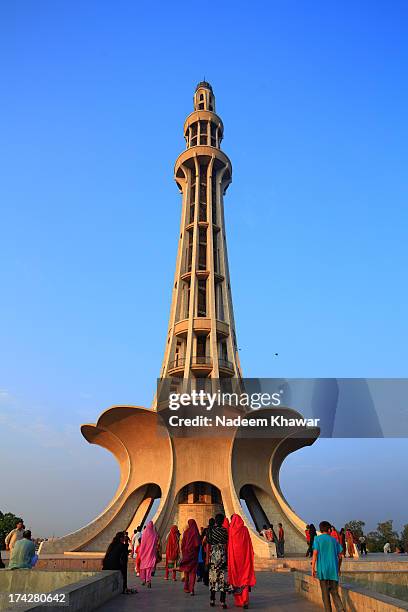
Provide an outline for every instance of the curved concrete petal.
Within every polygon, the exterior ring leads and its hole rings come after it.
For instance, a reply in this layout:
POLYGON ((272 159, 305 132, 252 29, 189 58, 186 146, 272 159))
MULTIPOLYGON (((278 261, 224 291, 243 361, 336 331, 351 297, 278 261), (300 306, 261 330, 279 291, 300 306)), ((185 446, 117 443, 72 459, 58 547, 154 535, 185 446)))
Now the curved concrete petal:
MULTIPOLYGON (((232 464, 233 484, 237 497, 243 496, 258 531, 262 528, 264 523, 271 523, 275 526, 281 521, 285 531, 286 550, 288 554, 303 552, 305 548, 304 523, 291 508, 283 495, 279 485, 279 472, 284 459, 292 452, 305 446, 313 444, 319 434, 318 428, 288 427, 282 429, 278 436, 271 427, 268 431, 262 431, 259 438, 245 437, 245 432, 242 427, 237 430, 235 435, 232 456, 232 464)), ((251 535, 256 553, 260 556, 269 556, 275 552, 265 540, 259 537, 256 531, 251 527, 251 535)), ((300 414, 291 408, 273 408, 273 414, 282 416, 289 419, 303 418, 300 414)), ((264 409, 256 412, 257 417, 270 417, 272 410, 264 409)))
POLYGON ((82 434, 88 442, 99 445, 113 453, 119 464, 120 470, 120 482, 113 499, 101 515, 81 529, 56 540, 44 542, 41 551, 47 553, 57 553, 71 551, 105 550, 108 543, 116 532, 127 528, 148 494, 148 486, 155 485, 161 492, 163 502, 167 497, 172 478, 173 464, 173 457, 171 441, 168 433, 157 413, 139 406, 114 406, 103 412, 99 418, 96 425, 86 424, 81 427, 82 434))

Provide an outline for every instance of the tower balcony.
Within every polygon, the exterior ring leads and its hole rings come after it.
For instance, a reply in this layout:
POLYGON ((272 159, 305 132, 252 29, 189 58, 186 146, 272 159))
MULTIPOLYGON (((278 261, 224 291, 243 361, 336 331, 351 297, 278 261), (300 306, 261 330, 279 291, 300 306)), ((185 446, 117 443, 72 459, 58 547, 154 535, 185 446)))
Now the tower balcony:
MULTIPOLYGON (((210 270, 207 269, 203 270, 199 269, 195 271, 195 275, 200 279, 204 279, 208 278, 210 274, 210 270)), ((180 276, 182 280, 187 280, 192 277, 191 276, 192 272, 191 270, 185 270, 180 276)), ((224 279, 223 275, 219 275, 218 273, 214 275, 215 277, 216 282, 220 282, 224 279)))
POLYGON ((170 362, 169 363, 168 370, 168 374, 171 376, 183 376, 185 363, 185 358, 183 357, 177 357, 176 359, 170 362))
POLYGON ((196 376, 201 377, 206 377, 212 371, 213 365, 212 358, 208 356, 202 356, 196 355, 191 357, 191 370, 196 376))
MULTIPOLYGON (((204 229, 208 228, 210 222, 206 221, 199 220, 198 223, 199 228, 203 228, 204 229)), ((194 222, 193 222, 186 224, 185 229, 187 231, 193 231, 194 227, 194 222)), ((219 232, 219 226, 216 226, 218 229, 219 232)))
POLYGON ((184 124, 183 131, 185 133, 187 132, 189 127, 194 123, 200 120, 211 121, 218 125, 221 131, 222 136, 223 135, 224 129, 223 123, 221 118, 213 111, 205 110, 194 110, 186 119, 184 124))
POLYGON ((227 155, 219 149, 206 145, 199 145, 186 150, 179 155, 175 163, 174 172, 174 177, 178 185, 181 179, 178 175, 179 169, 182 175, 184 174, 182 167, 186 167, 195 170, 195 158, 201 158, 209 162, 214 157, 214 169, 226 168, 223 184, 224 193, 231 181, 232 173, 231 163, 227 155))
POLYGON ((233 363, 225 359, 221 358, 218 360, 218 364, 220 377, 230 377, 234 375, 234 367, 233 363))
MULTIPOLYGON (((211 319, 207 317, 196 317, 193 321, 193 330, 196 334, 198 332, 205 333, 211 333, 211 319)), ((174 327, 174 334, 179 337, 186 337, 188 332, 189 321, 188 317, 177 322, 174 327)), ((229 329, 229 324, 223 321, 216 320, 216 329, 217 335, 224 337, 228 337, 230 332, 229 329)))

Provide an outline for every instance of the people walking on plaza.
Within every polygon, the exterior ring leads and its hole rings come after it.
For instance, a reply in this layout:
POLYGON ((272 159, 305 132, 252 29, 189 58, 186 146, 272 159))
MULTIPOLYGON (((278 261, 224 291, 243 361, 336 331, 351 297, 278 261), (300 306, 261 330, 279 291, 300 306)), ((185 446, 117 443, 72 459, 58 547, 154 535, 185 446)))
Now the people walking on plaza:
POLYGON ((12 550, 16 542, 22 539, 25 528, 23 521, 20 520, 16 523, 16 527, 6 536, 5 541, 6 550, 12 550))
POLYGON ((162 541, 160 536, 158 533, 158 538, 156 550, 156 562, 152 572, 152 576, 154 576, 156 571, 157 564, 161 562, 163 557, 162 548, 162 541))
POLYGON ((132 557, 136 559, 136 549, 140 541, 141 537, 141 526, 138 526, 134 531, 133 535, 132 536, 131 541, 132 557))
POLYGON ((239 515, 233 515, 231 521, 228 537, 228 551, 227 555, 228 581, 233 590, 235 606, 239 607, 248 608, 249 604, 249 593, 252 587, 256 584, 256 580, 254 570, 254 553, 251 540, 248 529, 239 515))
POLYGON ((315 526, 313 525, 315 524, 310 524, 309 527, 309 546, 307 551, 306 556, 311 557, 312 557, 313 553, 313 548, 314 540, 317 535, 317 531, 315 526))
POLYGON ((31 538, 31 530, 27 530, 23 532, 23 537, 15 542, 11 550, 10 560, 7 568, 11 570, 16 569, 31 569, 35 563, 37 558, 35 551, 35 545, 31 538))
POLYGON ((336 529, 332 524, 330 531, 330 535, 337 540, 337 542, 341 545, 339 532, 336 529))
POLYGON ((210 531, 215 525, 215 519, 210 517, 208 526, 205 528, 202 539, 203 555, 204 559, 204 563, 203 582, 205 586, 209 587, 209 566, 210 546, 208 543, 208 536, 210 531))
POLYGON ((136 576, 140 576, 140 555, 141 539, 139 539, 137 545, 135 549, 135 558, 134 556, 135 570, 136 576))
POLYGON ((282 523, 278 523, 279 528, 278 532, 277 551, 277 557, 279 558, 283 558, 284 556, 284 541, 285 543, 284 535, 284 531, 282 523))
POLYGON ((215 518, 215 526, 210 529, 207 535, 207 539, 209 547, 209 578, 210 600, 210 606, 215 607, 216 592, 220 592, 220 602, 223 608, 227 608, 226 603, 227 581, 226 577, 227 565, 228 530, 223 526, 224 514, 217 514, 215 518))
POLYGON ((205 571, 205 557, 204 544, 203 544, 206 533, 206 529, 203 527, 201 527, 200 532, 201 543, 199 551, 198 563, 197 570, 197 582, 203 582, 205 571))
POLYGON ((129 590, 127 584, 128 554, 128 547, 125 541, 125 537, 124 532, 118 532, 114 537, 108 548, 102 563, 102 570, 117 570, 121 572, 123 580, 123 584, 122 593, 124 594, 137 593, 136 589, 129 590))
POLYGON ((139 552, 140 558, 140 577, 144 586, 146 584, 148 588, 151 588, 151 579, 157 563, 157 554, 159 539, 158 534, 153 524, 153 521, 149 521, 143 533, 139 552))
POLYGON ((343 552, 343 556, 347 555, 346 554, 346 533, 344 528, 341 528, 339 535, 339 542, 342 547, 343 552))
POLYGON ((363 533, 359 538, 360 552, 362 554, 367 555, 367 550, 366 539, 363 533))
POLYGON ((181 546, 182 558, 180 564, 180 568, 184 573, 184 591, 194 596, 194 588, 196 579, 196 575, 198 563, 199 551, 201 543, 201 539, 195 519, 188 519, 188 528, 184 531, 181 546))
POLYGON ((128 547, 129 549, 129 545, 131 541, 127 531, 125 531, 124 534, 124 541, 125 543, 128 547))
POLYGON ((278 555, 278 537, 274 529, 274 525, 270 523, 269 525, 269 529, 267 530, 269 539, 269 542, 274 544, 275 546, 275 553, 277 557, 278 555))
POLYGON ((180 543, 179 545, 180 534, 177 526, 173 525, 171 528, 167 538, 165 556, 166 554, 165 576, 165 580, 169 580, 169 573, 171 569, 172 575, 173 581, 177 581, 176 570, 178 561, 180 553, 180 543))
POLYGON ((346 533, 345 536, 346 538, 347 552, 350 558, 354 557, 355 548, 354 547, 354 539, 353 534, 350 529, 346 529, 346 533))
POLYGON ((135 567, 135 571, 137 577, 140 573, 140 557, 139 555, 141 539, 141 526, 138 526, 134 531, 131 541, 131 545, 132 557, 134 561, 135 567))
POLYGON ((305 530, 305 535, 307 546, 306 557, 310 556, 309 555, 310 541, 310 526, 311 525, 307 524, 305 530))
POLYGON ((331 535, 331 526, 329 522, 323 520, 319 527, 322 534, 314 538, 312 565, 312 576, 318 578, 320 582, 323 604, 326 612, 332 612, 331 599, 332 599, 337 612, 344 612, 344 608, 338 590, 338 584, 342 558, 342 548, 338 540, 331 535))

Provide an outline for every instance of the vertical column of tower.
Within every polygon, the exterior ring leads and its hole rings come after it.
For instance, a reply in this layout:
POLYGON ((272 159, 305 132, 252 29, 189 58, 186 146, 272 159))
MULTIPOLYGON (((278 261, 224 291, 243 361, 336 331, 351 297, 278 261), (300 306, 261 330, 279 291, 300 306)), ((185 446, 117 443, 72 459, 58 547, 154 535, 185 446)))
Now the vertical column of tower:
POLYGON ((182 207, 179 242, 166 347, 160 377, 173 379, 176 386, 181 380, 193 381, 198 378, 240 378, 241 374, 237 351, 235 328, 230 287, 225 231, 223 196, 231 180, 232 170, 230 161, 220 147, 223 136, 223 123, 215 111, 215 99, 211 86, 203 81, 197 86, 194 96, 194 110, 187 118, 184 125, 186 149, 178 158, 175 165, 175 179, 182 196, 182 207))

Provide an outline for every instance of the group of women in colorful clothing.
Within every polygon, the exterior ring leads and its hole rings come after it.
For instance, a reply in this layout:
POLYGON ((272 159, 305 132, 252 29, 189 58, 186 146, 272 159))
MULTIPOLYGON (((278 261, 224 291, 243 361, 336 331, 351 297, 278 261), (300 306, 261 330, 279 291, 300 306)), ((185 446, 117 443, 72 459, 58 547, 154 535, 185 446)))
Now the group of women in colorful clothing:
POLYGON ((176 568, 183 572, 184 592, 194 595, 195 584, 198 571, 200 579, 209 586, 210 594, 210 605, 215 606, 216 593, 220 593, 220 602, 223 608, 227 608, 226 597, 228 592, 233 592, 235 605, 239 607, 248 608, 249 602, 249 592, 256 582, 254 570, 254 554, 249 533, 240 516, 232 515, 230 524, 225 516, 219 513, 200 534, 195 519, 190 519, 179 546, 179 532, 175 525, 171 528, 166 545, 166 568, 165 579, 169 579, 169 572, 173 571, 173 580, 176 580, 176 568))
POLYGON ((342 553, 345 558, 347 553, 350 558, 353 558, 355 553, 354 538, 353 534, 350 529, 346 529, 342 528, 339 533, 333 525, 331 528, 330 535, 336 539, 342 547, 342 553))
MULTIPOLYGON (((249 594, 256 581, 254 570, 254 553, 248 529, 239 515, 232 515, 231 524, 223 514, 218 514, 200 534, 196 521, 190 519, 180 542, 180 533, 176 525, 172 526, 167 537, 165 553, 166 558, 165 579, 168 580, 171 572, 173 580, 177 580, 177 571, 183 572, 184 592, 194 595, 197 576, 210 588, 210 605, 215 606, 216 593, 220 593, 220 602, 223 608, 227 608, 226 601, 227 593, 233 593, 235 606, 249 608, 249 594)), ((157 564, 161 559, 161 541, 151 520, 132 546, 136 572, 140 577, 143 584, 150 588, 157 564)), ((138 591, 127 589, 128 540, 123 532, 118 532, 110 545, 103 561, 103 569, 119 569, 123 576, 123 593, 138 591)))
MULTIPOLYGON (((342 528, 339 533, 334 526, 331 526, 330 535, 338 541, 342 548, 342 553, 345 558, 347 553, 350 558, 353 558, 355 554, 355 539, 351 530, 342 528)), ((317 534, 314 524, 306 525, 305 535, 308 546, 306 556, 312 557, 314 540, 317 534)))

